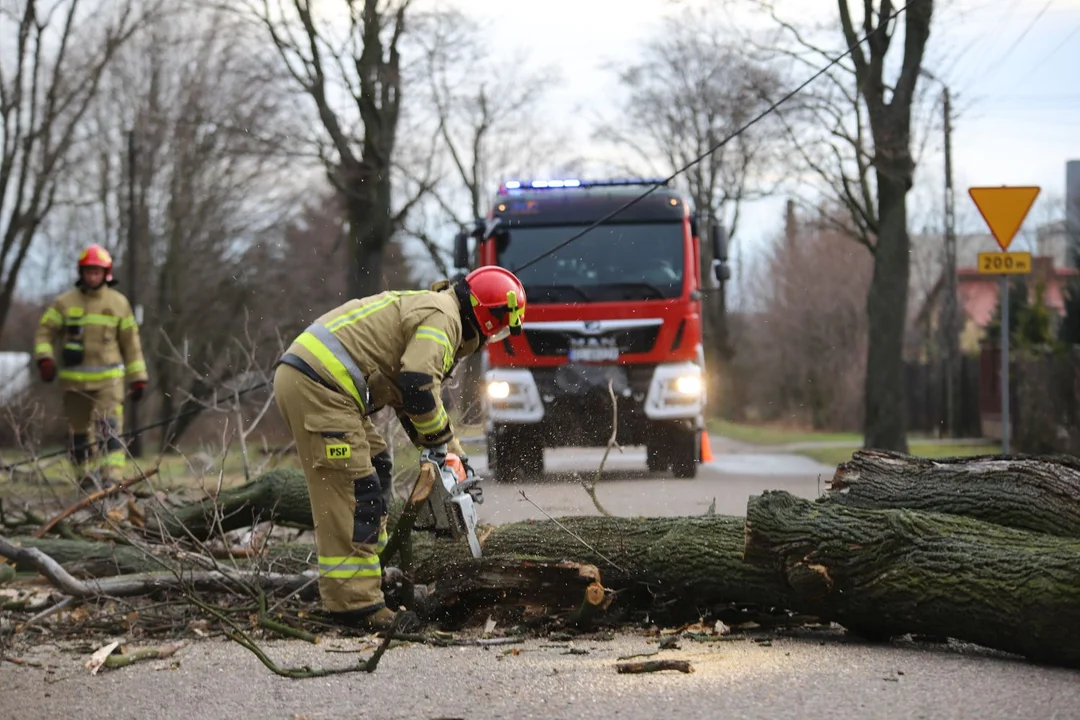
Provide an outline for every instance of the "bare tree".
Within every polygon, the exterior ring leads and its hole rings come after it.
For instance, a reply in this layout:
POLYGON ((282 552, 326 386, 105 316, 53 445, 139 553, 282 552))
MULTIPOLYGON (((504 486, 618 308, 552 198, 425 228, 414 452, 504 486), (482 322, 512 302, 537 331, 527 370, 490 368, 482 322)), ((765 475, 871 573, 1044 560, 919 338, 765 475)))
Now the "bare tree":
POLYGON ((851 429, 862 421, 862 392, 865 375, 867 324, 864 304, 872 273, 872 259, 822 217, 829 215, 829 207, 800 218, 790 203, 784 236, 773 243, 751 274, 755 308, 732 331, 737 332, 741 350, 733 365, 743 403, 756 410, 762 420, 794 419, 821 429, 851 429))
POLYGON ((297 88, 313 102, 322 131, 314 140, 332 186, 344 197, 349 226, 349 294, 357 297, 373 294, 382 289, 384 254, 411 209, 430 188, 430 181, 422 177, 414 194, 394 209, 394 158, 397 145, 403 94, 401 45, 411 0, 364 0, 315 3, 310 0, 248 0, 248 4, 268 34, 297 88))
MULTIPOLYGON (((934 10, 934 0, 915 0, 896 18, 897 6, 890 0, 864 3, 862 17, 853 16, 848 0, 838 0, 840 35, 851 54, 831 68, 826 81, 779 116, 786 120, 790 138, 799 156, 821 180, 843 214, 825 216, 839 232, 845 232, 866 247, 874 258, 874 275, 867 296, 869 330, 865 395, 864 443, 867 447, 897 450, 907 450, 903 353, 908 314, 910 247, 907 219, 907 196, 913 184, 915 165, 913 111, 917 106, 916 92, 934 10), (902 37, 902 50, 894 79, 888 79, 886 68, 894 67, 890 51, 898 37, 902 37)), ((801 64, 815 67, 834 60, 840 53, 833 47, 815 45, 798 27, 772 15, 797 46, 789 54, 801 64)))
MULTIPOLYGON (((288 184, 297 166, 277 151, 290 129, 287 103, 279 79, 265 72, 273 49, 260 46, 250 29, 230 14, 196 7, 165 22, 153 23, 121 53, 101 79, 101 94, 85 115, 86 150, 66 181, 83 195, 66 213, 68 224, 119 250, 117 276, 124 283, 132 241, 139 249, 137 293, 144 310, 142 333, 149 368, 162 413, 168 417, 198 406, 243 368, 232 351, 234 338, 251 335, 252 344, 272 353, 278 343, 272 313, 253 312, 250 325, 244 311, 254 311, 254 291, 261 279, 249 260, 248 247, 278 239, 297 193, 304 188, 288 184), (134 175, 130 172, 129 142, 135 144, 134 175), (134 198, 136 227, 130 228, 129 209, 134 198)), ((191 418, 185 416, 174 429, 182 431, 191 418)))
MULTIPOLYGON (((641 63, 617 70, 618 78, 628 93, 620 115, 597 134, 634 153, 632 164, 667 176, 699 160, 678 181, 684 183, 698 211, 714 217, 725 226, 730 241, 737 238, 742 203, 769 195, 775 184, 766 179, 781 133, 770 118, 739 134, 715 152, 709 152, 766 107, 779 86, 778 74, 746 53, 728 29, 711 11, 689 8, 665 21, 652 40, 645 45, 641 63)), ((705 344, 712 362, 722 365, 731 359, 733 350, 728 338, 726 288, 724 283, 706 300, 705 344)), ((701 253, 702 277, 711 277, 712 249, 706 242, 701 253)), ((708 223, 701 234, 708 236, 708 223)))
POLYGON ((34 240, 51 210, 67 200, 59 191, 58 180, 67 172, 73 148, 81 142, 80 132, 85 115, 98 92, 103 74, 118 52, 159 8, 160 3, 148 0, 122 0, 106 3, 81 2, 77 0, 16 0, 0 6, 0 188, 0 329, 12 305, 18 279, 34 240))

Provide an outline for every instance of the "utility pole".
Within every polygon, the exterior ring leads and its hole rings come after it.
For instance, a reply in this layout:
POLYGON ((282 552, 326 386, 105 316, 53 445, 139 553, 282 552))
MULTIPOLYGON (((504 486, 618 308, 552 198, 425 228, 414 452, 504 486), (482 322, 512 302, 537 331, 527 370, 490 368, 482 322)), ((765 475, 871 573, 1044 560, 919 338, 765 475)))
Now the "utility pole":
POLYGON ((958 368, 960 357, 957 276, 957 254, 955 228, 955 212, 952 174, 951 111, 951 102, 949 88, 943 84, 944 133, 945 179, 945 269, 945 293, 942 323, 944 357, 945 361, 945 398, 947 431, 950 437, 955 437, 959 434, 957 400, 959 380, 958 368))
POLYGON ((1001 319, 1000 342, 1001 354, 1000 363, 1000 382, 1002 425, 1002 454, 1007 456, 1010 452, 1010 379, 1009 375, 1010 367, 1010 320, 1009 279, 1008 275, 1001 275, 1001 286, 1000 298, 1001 308, 1001 319))
MULTIPOLYGON (((136 184, 137 148, 134 128, 128 132, 128 242, 126 263, 127 267, 127 296, 137 321, 139 320, 137 309, 138 253, 138 240, 139 234, 137 225, 136 184)), ((129 400, 127 404, 127 426, 130 430, 138 427, 138 403, 129 400)), ((130 454, 137 458, 142 456, 142 435, 136 434, 131 437, 128 447, 130 454)))

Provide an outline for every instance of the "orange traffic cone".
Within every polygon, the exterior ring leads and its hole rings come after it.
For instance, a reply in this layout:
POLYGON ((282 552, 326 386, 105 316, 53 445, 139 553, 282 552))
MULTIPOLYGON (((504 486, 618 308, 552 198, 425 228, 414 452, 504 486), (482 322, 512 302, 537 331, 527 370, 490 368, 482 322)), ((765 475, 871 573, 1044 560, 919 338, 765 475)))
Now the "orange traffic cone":
POLYGON ((712 453, 708 434, 707 430, 702 430, 701 435, 701 462, 711 462, 715 460, 713 453, 712 453))

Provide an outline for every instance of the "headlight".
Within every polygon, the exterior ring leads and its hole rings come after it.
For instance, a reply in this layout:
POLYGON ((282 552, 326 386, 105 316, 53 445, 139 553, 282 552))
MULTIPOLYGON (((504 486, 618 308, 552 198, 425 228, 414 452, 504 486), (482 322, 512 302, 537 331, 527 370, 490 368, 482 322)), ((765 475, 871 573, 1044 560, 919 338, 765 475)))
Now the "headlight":
POLYGON ((510 393, 510 386, 508 382, 502 381, 495 381, 488 383, 487 388, 488 396, 494 399, 504 399, 508 397, 510 393))
POLYGON ((675 381, 675 388, 679 393, 687 395, 695 395, 700 394, 702 386, 700 377, 695 375, 679 376, 675 381))

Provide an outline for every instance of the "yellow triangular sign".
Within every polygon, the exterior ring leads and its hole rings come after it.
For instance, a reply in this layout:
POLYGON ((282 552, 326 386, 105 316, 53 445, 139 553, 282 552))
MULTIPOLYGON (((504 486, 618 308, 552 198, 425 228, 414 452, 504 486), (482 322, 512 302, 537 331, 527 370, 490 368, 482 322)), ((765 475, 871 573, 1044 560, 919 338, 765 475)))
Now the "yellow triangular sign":
POLYGON ((1009 246, 1027 215, 1040 191, 1040 186, 1002 186, 998 187, 969 187, 969 193, 996 240, 1003 251, 1007 251, 1009 246))

